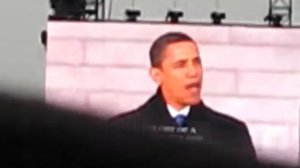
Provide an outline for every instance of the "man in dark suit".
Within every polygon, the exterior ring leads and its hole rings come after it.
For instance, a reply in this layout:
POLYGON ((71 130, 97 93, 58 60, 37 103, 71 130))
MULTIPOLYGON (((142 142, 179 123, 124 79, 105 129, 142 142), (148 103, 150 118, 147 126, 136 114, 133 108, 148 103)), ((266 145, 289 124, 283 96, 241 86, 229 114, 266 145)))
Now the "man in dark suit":
MULTIPOLYGON (((89 116, 86 111, 77 111, 65 109, 51 105, 47 105, 41 100, 24 99, 14 98, 0 94, 0 130, 1 134, 0 145, 0 167, 14 167, 47 168, 66 167, 70 168, 113 167, 128 166, 131 168, 152 168, 181 167, 196 168, 200 167, 209 168, 250 168, 255 167, 246 162, 242 157, 232 157, 228 152, 217 149, 209 144, 197 143, 189 143, 188 141, 175 139, 164 136, 159 136, 136 130, 132 130, 125 127, 119 127, 93 116, 89 116)), ((292 168, 292 167, 262 163, 261 168, 292 168)))
POLYGON ((112 167, 129 166, 130 168, 141 167, 153 168, 178 167, 199 167, 198 165, 208 168, 245 168, 244 162, 238 158, 233 159, 224 154, 211 149, 206 146, 198 146, 198 148, 191 148, 189 143, 183 140, 175 140, 168 137, 151 135, 141 131, 118 127, 101 119, 88 115, 83 111, 77 111, 65 109, 46 104, 40 100, 14 98, 0 94, 0 130, 1 134, 0 145, 0 167, 16 167, 45 168, 66 167, 71 168, 112 167), (201 155, 197 152, 200 147, 203 152, 201 155), (213 161, 218 158, 218 162, 213 161))
POLYGON ((242 156, 251 162, 256 160, 256 154, 246 125, 241 121, 217 112, 206 106, 201 97, 200 93, 202 88, 203 70, 198 48, 197 44, 192 38, 185 34, 180 32, 169 32, 157 38, 151 47, 150 52, 151 67, 149 72, 151 77, 159 86, 155 95, 150 98, 145 104, 133 111, 116 116, 111 120, 117 123, 122 124, 133 128, 153 131, 160 134, 173 136, 190 141, 213 146, 233 156, 242 156))

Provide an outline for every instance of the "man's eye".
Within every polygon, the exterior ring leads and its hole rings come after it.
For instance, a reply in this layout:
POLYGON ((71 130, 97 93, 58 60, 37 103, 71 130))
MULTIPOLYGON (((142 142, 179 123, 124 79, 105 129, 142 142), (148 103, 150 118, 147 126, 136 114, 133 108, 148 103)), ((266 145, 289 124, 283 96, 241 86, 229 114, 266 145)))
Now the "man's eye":
POLYGON ((176 62, 174 65, 174 67, 179 68, 179 67, 183 67, 185 64, 185 62, 181 61, 180 62, 176 62))
POLYGON ((201 64, 201 62, 200 58, 196 58, 198 59, 194 59, 194 63, 201 64))

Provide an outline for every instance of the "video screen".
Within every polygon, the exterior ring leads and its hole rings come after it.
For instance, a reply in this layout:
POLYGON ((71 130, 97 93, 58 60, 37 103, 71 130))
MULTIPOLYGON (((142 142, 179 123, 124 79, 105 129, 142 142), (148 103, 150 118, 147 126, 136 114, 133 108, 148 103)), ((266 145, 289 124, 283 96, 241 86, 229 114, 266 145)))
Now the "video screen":
MULTIPOLYGON (((158 114, 157 118, 171 117, 172 115, 169 105, 177 101, 171 97, 181 97, 180 93, 188 95, 195 95, 183 101, 191 102, 192 106, 201 101, 206 110, 216 112, 218 116, 216 120, 223 120, 222 117, 245 123, 254 146, 258 158, 271 157, 280 162, 298 163, 299 151, 299 126, 300 64, 300 49, 297 45, 299 41, 296 36, 300 31, 296 29, 284 29, 238 26, 220 26, 172 24, 155 24, 116 22, 91 23, 87 22, 69 22, 49 21, 47 30, 48 34, 46 65, 46 99, 47 103, 78 109, 83 109, 98 117, 103 117, 107 119, 126 114, 138 109, 146 109, 143 105, 155 102, 157 97, 160 93, 162 99, 170 99, 164 105, 164 110, 168 109, 171 115, 165 114, 161 117, 158 109, 152 111, 158 114), (155 59, 149 56, 159 53, 158 49, 152 52, 153 43, 161 36, 172 32, 187 35, 193 39, 193 43, 185 43, 184 40, 164 48, 163 54, 175 57, 158 60, 161 64, 156 66, 155 59), (107 109, 105 114, 99 109, 107 109), (190 49, 181 51, 181 47, 190 49)), ((175 106, 172 111, 177 111, 175 106)))

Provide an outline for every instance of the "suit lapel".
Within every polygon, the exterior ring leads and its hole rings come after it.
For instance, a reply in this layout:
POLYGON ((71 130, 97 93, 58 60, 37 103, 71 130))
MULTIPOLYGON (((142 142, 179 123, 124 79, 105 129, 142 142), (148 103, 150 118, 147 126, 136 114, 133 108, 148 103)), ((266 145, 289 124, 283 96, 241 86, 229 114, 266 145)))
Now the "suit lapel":
POLYGON ((148 105, 146 108, 146 118, 149 118, 149 122, 154 124, 161 125, 166 125, 175 126, 175 122, 173 118, 170 115, 167 109, 166 104, 159 89, 158 89, 155 95, 149 100, 148 105))
POLYGON ((198 122, 203 122, 207 121, 207 113, 209 112, 207 108, 203 102, 202 100, 199 104, 191 106, 191 109, 188 117, 188 121, 191 120, 189 121, 198 122))
MULTIPOLYGON (((166 104, 162 96, 160 89, 158 89, 155 95, 151 98, 149 100, 146 104, 147 104, 145 110, 145 117, 149 123, 154 124, 161 125, 165 125, 176 126, 176 122, 175 121, 170 115, 167 109, 166 104)), ((207 122, 207 119, 209 111, 205 104, 201 101, 199 104, 191 106, 191 107, 187 120, 188 124, 190 123, 191 125, 204 123, 207 122)))

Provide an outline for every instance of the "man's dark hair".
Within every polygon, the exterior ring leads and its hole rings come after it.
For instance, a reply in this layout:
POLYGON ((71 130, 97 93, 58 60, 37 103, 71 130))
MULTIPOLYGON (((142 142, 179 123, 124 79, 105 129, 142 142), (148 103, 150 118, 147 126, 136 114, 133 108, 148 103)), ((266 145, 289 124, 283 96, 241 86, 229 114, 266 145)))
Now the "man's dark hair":
POLYGON ((162 54, 165 48, 170 44, 178 42, 187 41, 195 42, 191 37, 184 33, 180 32, 169 32, 167 33, 162 35, 155 40, 150 49, 150 58, 151 66, 154 67, 159 67, 161 63, 162 59, 162 54))

